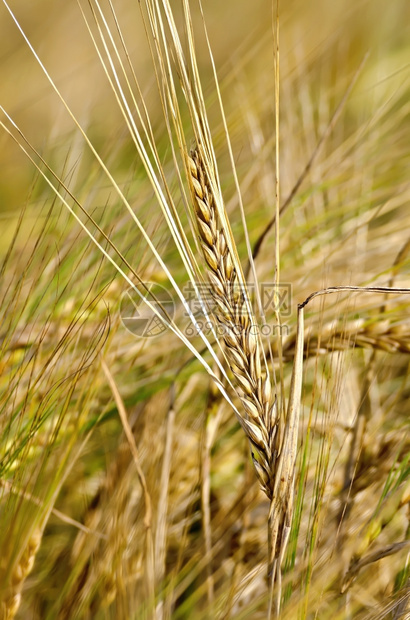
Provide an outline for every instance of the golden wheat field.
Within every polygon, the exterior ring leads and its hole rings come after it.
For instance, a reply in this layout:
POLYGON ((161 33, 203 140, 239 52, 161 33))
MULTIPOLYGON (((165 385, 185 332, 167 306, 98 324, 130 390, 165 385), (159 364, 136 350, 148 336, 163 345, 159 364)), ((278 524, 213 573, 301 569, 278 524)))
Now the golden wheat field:
POLYGON ((410 6, 407 0, 287 1, 201 0, 95 0, 72 2, 3 0, 0 5, 0 614, 1 620, 274 620, 409 620, 410 610, 410 6))

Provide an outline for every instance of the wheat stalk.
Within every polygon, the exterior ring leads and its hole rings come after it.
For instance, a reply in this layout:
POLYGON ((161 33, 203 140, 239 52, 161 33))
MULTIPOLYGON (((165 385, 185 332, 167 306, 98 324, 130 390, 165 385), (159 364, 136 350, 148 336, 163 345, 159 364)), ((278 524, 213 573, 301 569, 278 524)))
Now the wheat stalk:
POLYGON ((261 487, 270 501, 268 521, 268 578, 271 590, 270 613, 273 606, 274 584, 278 584, 278 593, 276 597, 276 613, 279 614, 280 596, 280 569, 289 537, 293 510, 294 481, 302 369, 303 345, 303 308, 298 310, 298 329, 291 387, 286 417, 278 416, 276 398, 273 394, 260 337, 247 293, 246 286, 240 264, 229 242, 232 238, 227 218, 221 218, 225 215, 222 197, 215 194, 217 185, 212 176, 212 170, 204 162, 200 149, 196 148, 187 159, 191 191, 203 255, 206 262, 211 294, 214 305, 213 312, 220 326, 230 368, 235 378, 237 392, 243 405, 244 414, 237 410, 237 417, 251 444, 252 458, 261 487), (222 217, 218 214, 222 208, 222 217))

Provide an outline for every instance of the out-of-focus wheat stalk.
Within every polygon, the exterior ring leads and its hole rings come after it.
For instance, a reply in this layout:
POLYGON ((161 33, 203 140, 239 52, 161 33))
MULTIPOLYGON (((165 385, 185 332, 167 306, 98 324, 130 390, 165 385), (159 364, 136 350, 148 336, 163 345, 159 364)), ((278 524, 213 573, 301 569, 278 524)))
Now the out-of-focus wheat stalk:
MULTIPOLYGON (((41 542, 42 532, 37 528, 31 535, 26 546, 10 571, 8 570, 8 577, 4 572, 4 570, 0 572, 0 578, 2 582, 2 599, 0 602, 0 618, 3 620, 12 620, 15 616, 19 608, 21 600, 21 593, 26 579, 32 570, 37 552, 41 542), (8 581, 7 585, 3 582, 8 581)), ((7 558, 3 557, 2 562, 7 564, 7 558)))
MULTIPOLYGON (((304 340, 305 355, 314 357, 319 354, 324 354, 334 351, 346 350, 352 348, 365 348, 393 353, 395 352, 410 353, 410 334, 408 325, 404 322, 394 322, 387 319, 372 322, 363 318, 350 321, 332 321, 321 324, 319 330, 311 327, 305 331, 304 340)), ((283 339, 283 356, 289 360, 293 359, 296 340, 296 334, 293 333, 283 339)), ((273 346, 274 353, 276 352, 273 346)))

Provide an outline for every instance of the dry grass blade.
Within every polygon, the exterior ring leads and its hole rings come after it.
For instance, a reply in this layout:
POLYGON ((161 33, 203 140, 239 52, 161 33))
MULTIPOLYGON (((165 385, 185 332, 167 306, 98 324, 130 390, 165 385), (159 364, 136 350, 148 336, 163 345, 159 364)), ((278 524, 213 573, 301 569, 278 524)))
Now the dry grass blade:
MULTIPOLYGON (((296 346, 286 420, 283 439, 280 444, 278 453, 274 492, 269 513, 268 528, 269 556, 268 570, 271 581, 271 595, 273 595, 273 586, 276 578, 279 584, 281 575, 280 570, 290 533, 293 512, 295 466, 296 462, 300 404, 301 400, 304 344, 303 336, 304 332, 304 313, 303 306, 298 306, 296 346)), ((280 601, 278 596, 276 603, 276 613, 279 614, 280 601)))
POLYGON ((349 285, 347 286, 339 286, 329 287, 312 293, 305 299, 301 305, 301 307, 305 307, 313 298, 320 296, 343 292, 366 292, 370 293, 393 294, 410 294, 410 289, 402 287, 362 286, 357 286, 349 285))
POLYGON ((384 558, 404 550, 408 550, 410 546, 410 542, 409 540, 391 544, 368 553, 364 556, 357 559, 353 559, 350 564, 349 569, 344 578, 341 590, 344 592, 350 587, 352 583, 357 577, 361 569, 369 564, 376 562, 384 558))

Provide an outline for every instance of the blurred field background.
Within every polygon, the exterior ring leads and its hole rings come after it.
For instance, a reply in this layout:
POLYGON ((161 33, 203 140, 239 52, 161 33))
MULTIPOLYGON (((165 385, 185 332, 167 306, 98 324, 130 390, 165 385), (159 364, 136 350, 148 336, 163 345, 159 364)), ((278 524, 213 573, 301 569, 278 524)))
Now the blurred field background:
MULTIPOLYGON (((119 315, 121 294, 127 287, 93 245, 8 134, 0 130, 0 451, 0 617, 25 619, 266 618, 268 602, 266 583, 266 502, 252 469, 247 441, 227 404, 221 400, 203 369, 170 331, 151 339, 137 339, 123 328, 119 315), (126 412, 138 455, 132 451, 119 415, 126 412)), ((410 287, 410 6, 407 0, 326 2, 293 0, 280 5, 280 92, 281 203, 286 202, 368 52, 368 56, 355 84, 281 220, 281 280, 292 285, 292 314, 284 319, 285 386, 289 386, 297 305, 316 289, 344 284, 410 287)), ((410 466, 409 407, 410 313, 408 296, 344 295, 318 299, 309 306, 306 321, 306 354, 297 477, 297 506, 283 577, 282 618, 410 619, 410 466)), ((253 245, 274 214, 275 162, 273 8, 266 0, 206 0, 203 8, 219 78, 253 245)), ((186 277, 75 2, 17 1, 11 7, 37 53, 144 224, 179 284, 186 277)), ((103 174, 2 4, 0 8, 0 104, 145 280, 167 283, 103 174)), ((137 3, 114 3, 131 59, 143 92, 169 183, 177 188, 148 47, 137 3)), ((246 248, 198 7, 192 2, 201 72, 227 208, 240 255, 246 265, 246 248)), ((261 283, 273 280, 273 229, 267 236, 255 264, 261 283)))

